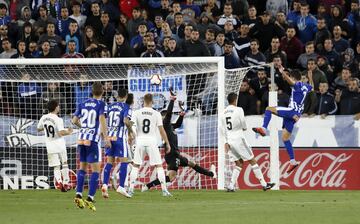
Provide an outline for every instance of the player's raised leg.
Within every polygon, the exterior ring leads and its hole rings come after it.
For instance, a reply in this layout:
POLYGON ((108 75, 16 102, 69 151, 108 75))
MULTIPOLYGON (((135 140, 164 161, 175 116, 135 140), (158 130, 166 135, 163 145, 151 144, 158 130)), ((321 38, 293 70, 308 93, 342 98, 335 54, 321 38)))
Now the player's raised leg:
POLYGON ((256 127, 252 129, 255 132, 261 135, 262 136, 266 136, 266 133, 267 129, 272 117, 272 113, 273 114, 277 115, 277 108, 275 107, 267 107, 264 114, 263 124, 262 127, 256 127))

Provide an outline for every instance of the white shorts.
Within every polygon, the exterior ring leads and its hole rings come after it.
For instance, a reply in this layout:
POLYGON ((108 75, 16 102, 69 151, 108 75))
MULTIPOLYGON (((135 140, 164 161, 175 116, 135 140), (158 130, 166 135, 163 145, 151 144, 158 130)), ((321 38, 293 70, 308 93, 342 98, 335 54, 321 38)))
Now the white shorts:
POLYGON ((230 150, 229 154, 232 161, 233 162, 238 160, 241 159, 245 161, 251 160, 254 156, 250 145, 247 142, 245 138, 241 138, 235 141, 229 141, 228 143, 230 146, 230 150))
POLYGON ((52 167, 59 166, 65 162, 67 162, 68 159, 66 151, 66 150, 59 153, 54 153, 48 154, 48 161, 49 167, 52 167))
POLYGON ((142 140, 137 140, 135 149, 133 162, 138 165, 142 165, 145 155, 149 155, 149 162, 151 166, 156 165, 161 165, 162 163, 161 157, 159 149, 157 145, 157 141, 152 139, 147 140, 141 139, 142 140))

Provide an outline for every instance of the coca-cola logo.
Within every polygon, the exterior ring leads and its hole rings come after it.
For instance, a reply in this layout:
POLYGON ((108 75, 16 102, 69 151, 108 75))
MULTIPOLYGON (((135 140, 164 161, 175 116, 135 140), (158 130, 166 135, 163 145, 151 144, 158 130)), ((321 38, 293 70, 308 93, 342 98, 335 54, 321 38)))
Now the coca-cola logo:
MULTIPOLYGON (((289 174, 286 172, 290 165, 290 161, 280 164, 280 186, 290 187, 292 186, 301 188, 306 186, 312 188, 317 187, 326 188, 336 188, 343 187, 346 180, 346 175, 348 170, 341 166, 352 158, 352 154, 343 153, 336 155, 326 152, 317 152, 311 154, 301 161, 300 165, 294 172, 289 174)), ((262 161, 259 165, 263 173, 270 179, 270 173, 269 152, 263 152, 256 156, 256 161, 262 161)), ((256 187, 260 185, 257 179, 251 178, 250 174, 252 171, 251 166, 247 166, 244 172, 244 183, 249 187, 256 187)))

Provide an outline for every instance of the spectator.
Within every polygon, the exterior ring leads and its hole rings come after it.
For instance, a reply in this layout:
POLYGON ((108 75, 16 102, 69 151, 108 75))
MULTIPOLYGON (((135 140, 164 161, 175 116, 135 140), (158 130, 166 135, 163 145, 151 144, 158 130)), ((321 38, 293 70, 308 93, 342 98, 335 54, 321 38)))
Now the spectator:
POLYGON ((214 56, 216 48, 215 33, 215 31, 211 29, 209 29, 206 31, 205 38, 205 42, 204 42, 208 48, 210 52, 210 55, 213 56, 214 56))
POLYGON ((287 56, 287 60, 289 68, 290 67, 295 67, 296 65, 297 58, 299 57, 303 50, 303 46, 301 42, 295 35, 296 35, 296 31, 294 27, 290 26, 289 26, 286 32, 286 36, 281 39, 281 43, 280 46, 281 50, 285 52, 287 56))
POLYGON ((131 39, 130 46, 135 49, 139 47, 139 44, 140 46, 143 40, 143 38, 147 32, 147 27, 145 23, 143 22, 144 23, 140 23, 137 29, 138 33, 139 34, 135 36, 131 39))
POLYGON ((91 15, 89 15, 86 19, 85 26, 92 26, 95 31, 96 36, 98 36, 101 32, 102 27, 100 11, 100 6, 98 2, 95 1, 91 3, 91 15))
POLYGON ((287 16, 287 20, 290 26, 295 26, 297 22, 301 15, 300 11, 301 9, 301 1, 299 0, 293 0, 293 10, 288 13, 287 16))
POLYGON ((141 13, 142 17, 148 28, 150 30, 154 28, 154 24, 150 19, 148 14, 149 14, 148 10, 144 9, 141 9, 141 13))
POLYGON ((84 57, 95 58, 99 57, 99 43, 96 37, 95 38, 94 29, 90 26, 86 26, 85 29, 84 42, 83 40, 84 46, 84 57))
POLYGON ((283 11, 279 11, 278 13, 277 11, 275 25, 279 26, 282 30, 286 31, 289 25, 287 21, 286 20, 286 15, 283 11))
POLYGON ((354 36, 356 29, 356 19, 354 19, 358 16, 359 10, 359 1, 357 0, 352 0, 351 3, 351 11, 349 12, 344 20, 346 21, 347 19, 348 26, 350 31, 349 35, 352 37, 354 36))
MULTIPOLYGON (((179 41, 179 38, 174 34, 172 32, 168 23, 167 22, 163 22, 162 25, 162 29, 161 29, 159 41, 161 41, 165 38, 163 37, 169 37, 173 38, 177 41, 179 41)), ((192 26, 191 27, 192 29, 192 26)))
POLYGON ((224 32, 219 32, 216 37, 215 51, 214 56, 220 56, 225 53, 224 52, 223 45, 224 47, 225 36, 224 32))
POLYGON ((50 44, 51 50, 54 56, 55 57, 59 57, 62 55, 63 47, 65 44, 65 43, 60 36, 55 34, 55 24, 53 23, 48 23, 47 26, 46 31, 47 32, 40 36, 38 43, 41 46, 44 41, 48 41, 50 44))
POLYGON ((19 20, 18 18, 17 22, 16 20, 18 27, 24 27, 22 26, 26 23, 34 24, 35 22, 35 20, 31 18, 31 11, 29 6, 23 6, 21 9, 21 15, 19 20))
POLYGON ((286 65, 287 57, 286 53, 280 49, 280 39, 276 36, 272 38, 271 42, 271 46, 264 54, 266 58, 266 62, 268 62, 268 63, 273 61, 273 57, 276 55, 279 55, 281 58, 282 62, 286 65))
POLYGON ((135 55, 140 56, 143 52, 147 50, 147 43, 150 41, 154 41, 154 40, 151 35, 146 34, 143 38, 141 43, 135 48, 134 49, 135 55))
POLYGON ((239 68, 240 66, 239 58, 233 55, 233 47, 234 45, 232 41, 228 40, 226 40, 224 44, 224 54, 221 56, 224 56, 225 60, 225 68, 228 69, 232 69, 239 68))
POLYGON ((352 75, 350 69, 345 67, 342 70, 341 75, 336 78, 335 79, 330 88, 330 92, 333 93, 335 93, 339 91, 337 90, 341 91, 347 88, 348 86, 348 82, 349 82, 352 75))
POLYGON ((249 30, 249 26, 246 24, 241 24, 240 29, 240 35, 235 39, 234 44, 236 50, 241 60, 243 60, 245 56, 250 49, 250 37, 248 36, 249 30))
POLYGON ((154 28, 151 29, 151 31, 153 31, 155 35, 155 36, 160 37, 161 33, 162 26, 163 22, 164 22, 162 17, 160 15, 156 15, 154 20, 155 24, 154 28))
POLYGON ((227 2, 226 4, 225 2, 223 13, 224 11, 224 14, 220 16, 220 17, 217 22, 217 25, 221 27, 222 28, 224 28, 225 22, 229 20, 231 20, 233 24, 233 26, 237 28, 240 24, 240 23, 236 16, 232 14, 233 12, 232 6, 231 3, 227 2))
POLYGON ((225 37, 227 40, 234 41, 238 36, 238 32, 234 30, 234 27, 231 20, 230 20, 226 22, 225 21, 224 29, 225 33, 225 37))
POLYGON ((341 63, 339 54, 333 49, 333 43, 332 39, 328 38, 324 40, 324 49, 320 54, 325 56, 327 59, 331 67, 335 74, 339 71, 341 67, 341 63))
POLYGON ((83 29, 85 25, 87 17, 81 13, 81 6, 80 2, 76 1, 73 1, 72 6, 72 13, 69 17, 74 20, 78 23, 80 29, 83 29))
MULTIPOLYGON (((250 51, 245 55, 244 60, 244 66, 248 66, 246 67, 253 66, 257 66, 265 64, 266 60, 265 56, 259 51, 259 41, 256 39, 252 39, 250 42, 250 51)), ((248 72, 247 77, 251 79, 252 78, 256 75, 254 69, 253 69, 248 72)))
POLYGON ((183 18, 183 14, 181 12, 174 14, 174 25, 172 29, 172 33, 176 35, 179 39, 184 39, 184 31, 185 27, 183 18))
POLYGON ((26 49, 28 52, 29 48, 29 45, 31 41, 36 41, 37 43, 38 38, 39 37, 35 36, 33 28, 31 23, 29 22, 27 22, 23 24, 22 29, 20 33, 19 40, 21 40, 25 41, 26 45, 26 49))
POLYGON ((213 18, 212 17, 209 13, 205 12, 203 12, 200 16, 200 20, 196 27, 199 31, 200 35, 200 39, 203 40, 205 39, 205 34, 208 29, 211 29, 215 31, 221 31, 221 28, 215 24, 213 24, 213 21, 209 18, 213 18))
POLYGON ((315 59, 309 59, 307 63, 307 69, 308 70, 304 71, 304 76, 305 74, 311 86, 313 86, 313 90, 316 92, 320 91, 319 90, 319 84, 322 82, 327 82, 327 80, 325 74, 319 69, 318 68, 315 59))
POLYGON ((13 46, 11 45, 10 41, 6 38, 2 40, 2 45, 3 51, 0 55, 0 58, 4 58, 3 59, 7 58, 11 58, 11 56, 15 55, 17 52, 17 50, 11 47, 13 46))
POLYGON ((124 35, 120 33, 116 33, 114 37, 114 42, 112 50, 112 53, 113 57, 135 57, 135 54, 133 50, 125 39, 124 35))
POLYGON ((260 18, 250 30, 249 35, 250 37, 258 39, 261 44, 260 47, 260 51, 264 52, 265 51, 270 47, 270 45, 272 38, 276 36, 280 38, 285 35, 285 32, 277 25, 274 22, 270 21, 270 13, 265 11, 260 17, 260 18))
POLYGON ((113 103, 117 101, 118 93, 116 90, 115 91, 113 85, 112 81, 107 81, 104 83, 104 87, 103 100, 108 104, 109 104, 113 103))
POLYGON ((60 19, 57 20, 56 27, 56 31, 57 35, 61 36, 63 40, 64 38, 65 40, 65 35, 69 33, 69 29, 70 21, 77 21, 70 18, 69 17, 69 13, 68 8, 63 6, 61 9, 61 15, 60 19))
POLYGON ((53 52, 51 50, 50 42, 47 40, 46 40, 42 42, 41 47, 42 50, 38 57, 39 58, 54 58, 55 56, 53 52))
POLYGON ((309 41, 313 40, 317 31, 317 21, 315 17, 309 14, 309 4, 305 3, 303 3, 302 2, 300 12, 301 10, 301 14, 297 21, 298 35, 299 38, 302 42, 304 44, 309 41))
POLYGON ((328 82, 329 86, 332 84, 335 78, 335 75, 332 70, 330 65, 328 63, 326 57, 319 55, 317 58, 317 65, 320 70, 324 73, 328 82))
POLYGON ((257 110, 256 106, 257 104, 257 100, 255 96, 250 93, 250 87, 247 79, 244 79, 241 84, 239 93, 238 98, 237 106, 243 108, 245 116, 246 115, 255 115, 257 114, 257 110))
POLYGON ((349 38, 349 28, 348 24, 346 20, 344 20, 343 10, 342 9, 339 5, 336 5, 331 8, 331 18, 329 22, 329 30, 333 30, 336 25, 340 26, 342 31, 342 36, 349 38))
POLYGON ((35 34, 39 36, 45 32, 47 27, 47 24, 50 23, 56 24, 56 19, 53 18, 48 16, 48 13, 47 8, 45 5, 41 5, 38 10, 39 10, 39 17, 35 23, 33 25, 35 32, 35 34))
POLYGON ((0 3, 0 24, 3 25, 8 25, 11 21, 11 17, 7 15, 7 7, 4 3, 0 3))
POLYGON ((91 86, 89 82, 86 80, 88 80, 88 76, 84 74, 81 74, 80 77, 80 82, 77 83, 74 87, 75 101, 75 105, 78 105, 89 98, 91 95, 91 86))
POLYGON ((283 79, 282 74, 280 71, 280 68, 284 67, 282 60, 280 55, 275 55, 273 58, 274 70, 275 70, 274 74, 275 80, 275 82, 278 87, 279 91, 281 90, 282 91, 288 95, 292 94, 291 93, 291 90, 289 84, 283 79))
POLYGON ((342 63, 343 67, 345 67, 349 68, 352 74, 357 75, 359 71, 359 64, 354 59, 354 52, 352 48, 348 48, 343 52, 342 57, 342 63))
POLYGON ((161 46, 159 46, 161 51, 164 52, 168 50, 168 44, 170 37, 166 37, 162 40, 164 41, 159 45, 161 46))
MULTIPOLYGON (((165 18, 171 13, 172 9, 170 6, 170 4, 169 0, 162 0, 160 1, 161 7, 159 11, 160 15, 161 15, 162 19, 165 18)), ((156 18, 155 19, 156 21, 156 18)))
POLYGON ((216 0, 207 0, 207 3, 205 4, 203 4, 202 8, 202 12, 206 12, 210 14, 214 18, 219 17, 221 15, 221 11, 217 5, 216 2, 216 0))
POLYGON ((317 60, 318 55, 315 52, 315 46, 313 41, 310 41, 306 43, 305 48, 305 53, 301 54, 297 60, 297 65, 302 69, 306 69, 308 65, 308 62, 310 59, 317 60))
POLYGON ((174 24, 174 18, 176 13, 180 13, 181 12, 181 8, 180 3, 175 1, 174 3, 173 1, 172 8, 172 12, 170 12, 166 18, 166 22, 170 25, 171 28, 174 24))
POLYGON ((325 39, 331 38, 331 34, 327 27, 325 18, 323 17, 319 17, 317 21, 317 33, 315 34, 315 38, 314 40, 317 53, 323 51, 323 46, 325 39))
MULTIPOLYGON (((314 93, 314 89, 313 89, 309 92, 308 92, 304 100, 304 108, 302 116, 305 117, 311 117, 315 116, 317 103, 317 97, 315 91, 314 93)), ((309 80, 306 74, 302 74, 302 80, 300 80, 304 83, 309 83, 309 80)), ((310 85, 312 85, 312 82, 310 82, 310 85)))
POLYGON ((156 45, 154 41, 149 41, 146 46, 147 50, 141 54, 141 57, 164 57, 163 51, 162 53, 161 51, 156 49, 156 45))
POLYGON ((141 13, 140 8, 136 7, 132 9, 132 19, 129 20, 127 24, 127 30, 129 34, 129 38, 131 39, 137 35, 137 32, 140 25, 145 25, 146 27, 146 24, 141 16, 141 13))
POLYGON ((195 22, 197 21, 195 19, 199 17, 201 13, 201 11, 199 5, 193 4, 193 0, 186 0, 184 4, 181 4, 182 12, 184 16, 184 21, 188 23, 195 22))
POLYGON ((199 40, 199 32, 196 30, 192 30, 191 35, 191 39, 186 41, 184 45, 184 51, 185 55, 189 57, 202 56, 210 56, 210 54, 209 50, 205 44, 199 40))
POLYGON ((245 18, 243 17, 247 14, 249 6, 248 0, 233 0, 231 2, 233 9, 234 14, 239 18, 245 18))
POLYGON ((114 25, 111 23, 109 23, 109 19, 110 20, 108 12, 104 11, 101 14, 101 19, 102 27, 101 31, 99 35, 99 42, 105 45, 109 50, 112 49, 113 45, 113 41, 115 33, 116 33, 114 25))
POLYGON ((178 46, 177 48, 177 43, 175 39, 174 38, 170 38, 169 41, 168 46, 168 50, 164 52, 166 58, 167 57, 179 57, 183 56, 183 54, 180 48, 178 46))
POLYGON ((335 101, 340 104, 339 105, 339 109, 340 115, 351 115, 355 114, 360 113, 360 102, 359 97, 360 99, 359 86, 359 80, 356 78, 350 78, 347 84, 347 89, 342 90, 336 90, 335 94, 335 101))
POLYGON ((117 7, 112 3, 115 1, 107 0, 102 0, 101 5, 101 11, 104 11, 108 13, 110 23, 114 24, 119 20, 119 16, 120 12, 118 7, 117 7))
POLYGON ((103 47, 102 47, 100 51, 100 57, 103 58, 111 58, 111 54, 109 50, 107 48, 103 47))
POLYGON ((329 93, 328 91, 329 87, 327 82, 321 82, 319 86, 319 91, 317 94, 317 100, 316 113, 317 115, 321 115, 321 118, 325 118, 328 115, 335 115, 335 114, 337 110, 337 105, 335 101, 334 96, 329 93))
MULTIPOLYGON (((83 41, 83 39, 80 33, 77 22, 73 20, 71 20, 69 26, 69 33, 65 36, 65 40, 66 44, 71 40, 74 40, 76 43, 76 52, 82 52, 83 46, 82 39, 83 41)), ((68 48, 66 48, 66 53, 68 53, 68 48)))
MULTIPOLYGON (((133 0, 129 1, 125 0, 120 0, 119 3, 119 8, 120 8, 122 13, 126 15, 127 18, 131 18, 132 16, 133 9, 139 7, 139 1, 137 0, 133 0)), ((136 24, 135 29, 137 26, 136 24)))
POLYGON ((261 100, 264 94, 264 93, 269 91, 269 83, 270 83, 267 77, 266 71, 263 69, 259 69, 257 72, 257 77, 250 80, 249 84, 250 84, 251 89, 255 91, 255 94, 258 100, 261 100))
POLYGON ((342 37, 342 30, 340 26, 339 25, 335 25, 333 29, 333 38, 334 36, 333 42, 335 51, 341 55, 348 47, 349 49, 349 42, 343 38, 342 37))
POLYGON ((38 46, 36 41, 31 41, 29 44, 29 54, 34 58, 38 58, 40 55, 40 51, 38 50, 38 46))
POLYGON ((257 10, 254 5, 250 5, 248 9, 248 13, 247 17, 244 18, 243 24, 247 24, 249 28, 252 28, 256 23, 258 19, 257 18, 257 10))
POLYGON ((62 57, 65 58, 84 58, 84 55, 83 54, 76 51, 76 50, 78 47, 76 46, 77 42, 75 40, 71 39, 67 42, 67 46, 68 52, 63 55, 62 57))
POLYGON ((25 41, 23 41, 19 40, 17 44, 17 53, 11 56, 10 58, 32 58, 32 56, 27 52, 26 51, 26 45, 25 41))

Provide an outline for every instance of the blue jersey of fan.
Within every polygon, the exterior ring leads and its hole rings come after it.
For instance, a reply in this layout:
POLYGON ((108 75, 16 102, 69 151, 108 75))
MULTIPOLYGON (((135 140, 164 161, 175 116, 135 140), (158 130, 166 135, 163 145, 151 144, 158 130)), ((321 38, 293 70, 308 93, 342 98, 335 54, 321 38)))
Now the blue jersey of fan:
POLYGON ((300 114, 303 112, 304 108, 304 101, 307 94, 309 92, 312 90, 312 86, 306 83, 300 82, 296 82, 292 88, 291 87, 292 91, 290 99, 289 107, 293 109, 296 112, 300 114))
POLYGON ((108 136, 114 139, 121 139, 126 137, 126 130, 124 122, 124 120, 127 116, 130 120, 131 118, 131 112, 129 106, 124 102, 116 102, 109 105, 108 104, 107 111, 107 116, 108 132, 108 136))
POLYGON ((93 142, 99 142, 100 138, 100 121, 99 116, 104 114, 105 108, 105 104, 102 100, 98 100, 93 98, 90 98, 79 104, 76 111, 74 115, 80 119, 81 127, 79 133, 78 139, 81 140, 87 140, 93 142))

